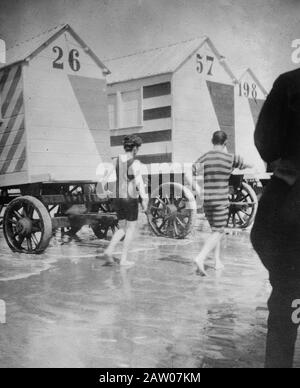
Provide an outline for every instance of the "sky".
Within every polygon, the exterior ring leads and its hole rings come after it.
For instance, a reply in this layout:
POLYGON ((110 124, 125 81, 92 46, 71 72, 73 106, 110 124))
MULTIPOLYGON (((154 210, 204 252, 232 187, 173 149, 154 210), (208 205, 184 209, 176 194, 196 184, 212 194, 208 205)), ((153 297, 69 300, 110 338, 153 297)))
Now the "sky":
POLYGON ((210 37, 237 77, 238 77, 250 66, 265 87, 269 90, 275 78, 281 73, 299 67, 291 61, 292 48, 291 44, 294 39, 300 39, 300 0, 102 0, 0 0, 0 37, 6 41, 8 47, 25 40, 61 23, 68 23, 95 52, 101 60, 140 51, 206 35, 210 37))

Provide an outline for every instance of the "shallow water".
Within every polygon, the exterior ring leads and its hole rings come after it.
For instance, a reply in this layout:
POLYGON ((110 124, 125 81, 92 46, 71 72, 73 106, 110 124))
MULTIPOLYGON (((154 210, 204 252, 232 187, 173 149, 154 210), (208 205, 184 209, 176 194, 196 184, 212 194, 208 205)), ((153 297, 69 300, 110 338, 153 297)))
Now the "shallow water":
POLYGON ((58 236, 42 256, 20 255, 10 252, 2 239, 0 243, 0 296, 7 304, 7 324, 0 324, 0 367, 202 367, 206 368, 223 366, 232 367, 261 367, 263 363, 267 311, 266 302, 269 291, 267 276, 250 245, 247 234, 229 235, 223 246, 225 269, 217 272, 208 267, 209 276, 205 278, 196 275, 193 261, 207 234, 196 230, 189 239, 178 241, 150 236, 146 229, 142 229, 129 256, 136 263, 132 268, 104 267, 102 261, 96 259, 108 243, 94 239, 89 229, 84 229, 78 241, 67 241, 58 236))

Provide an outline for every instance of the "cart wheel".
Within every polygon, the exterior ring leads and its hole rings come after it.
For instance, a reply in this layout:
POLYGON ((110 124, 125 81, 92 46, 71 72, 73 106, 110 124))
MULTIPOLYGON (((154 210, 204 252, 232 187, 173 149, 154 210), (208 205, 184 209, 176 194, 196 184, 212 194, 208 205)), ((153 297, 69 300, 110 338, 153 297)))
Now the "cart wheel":
POLYGON ((113 207, 110 201, 109 200, 100 204, 99 209, 99 213, 103 213, 101 220, 97 222, 90 225, 96 237, 100 239, 107 239, 107 235, 109 231, 110 229, 114 234, 117 228, 118 230, 118 222, 117 218, 111 215, 107 215, 106 213, 112 213, 113 211, 113 207))
POLYGON ((242 182, 241 186, 236 189, 230 196, 230 203, 228 221, 227 225, 230 227, 242 228, 243 229, 249 227, 253 223, 256 213, 258 205, 258 200, 255 192, 249 184, 242 182))
POLYGON ((193 226, 196 215, 196 201, 191 191, 177 183, 165 183, 158 188, 155 193, 152 193, 152 197, 149 201, 148 212, 147 210, 149 224, 151 228, 156 235, 161 236, 182 239, 186 237, 190 233, 193 226))
POLYGON ((51 218, 45 206, 39 200, 34 197, 28 196, 22 196, 11 201, 8 205, 3 218, 3 229, 5 238, 10 248, 14 251, 24 253, 30 253, 35 254, 42 253, 47 247, 52 235, 52 225, 51 218))
POLYGON ((114 234, 117 228, 118 229, 118 219, 112 216, 107 216, 103 215, 103 218, 98 222, 90 225, 96 237, 100 239, 106 239, 109 231, 110 229, 114 234))
POLYGON ((105 239, 107 238, 108 228, 104 227, 99 223, 100 224, 95 225, 91 225, 91 227, 95 235, 98 239, 105 239))
POLYGON ((104 213, 111 212, 113 211, 113 207, 110 201, 106 201, 106 202, 101 203, 99 207, 99 210, 104 213))

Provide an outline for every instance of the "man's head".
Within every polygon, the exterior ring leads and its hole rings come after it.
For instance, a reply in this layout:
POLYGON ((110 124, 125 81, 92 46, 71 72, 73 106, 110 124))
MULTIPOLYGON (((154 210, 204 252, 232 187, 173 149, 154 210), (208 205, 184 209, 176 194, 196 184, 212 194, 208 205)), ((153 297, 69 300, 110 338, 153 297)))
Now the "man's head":
POLYGON ((212 142, 214 146, 226 146, 227 142, 227 134, 223 131, 216 131, 215 133, 214 131, 212 138, 212 142))
POLYGON ((123 140, 123 146, 125 151, 127 152, 131 152, 135 155, 136 155, 138 151, 140 146, 142 145, 142 141, 140 137, 136 135, 128 135, 130 136, 125 136, 123 140))

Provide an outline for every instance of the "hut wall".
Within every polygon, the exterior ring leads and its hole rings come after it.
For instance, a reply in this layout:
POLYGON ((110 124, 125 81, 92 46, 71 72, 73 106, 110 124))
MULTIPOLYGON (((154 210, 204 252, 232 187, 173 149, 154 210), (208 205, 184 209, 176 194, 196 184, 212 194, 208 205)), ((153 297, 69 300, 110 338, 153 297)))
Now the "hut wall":
POLYGON ((234 86, 231 78, 207 43, 198 50, 198 51, 188 58, 186 62, 173 76, 173 161, 178 162, 185 162, 189 163, 194 161, 202 154, 211 149, 211 138, 214 131, 223 130, 228 134, 229 140, 229 151, 234 152, 235 148, 234 95, 234 86))
POLYGON ((111 144, 112 154, 114 157, 123 152, 122 140, 125 135, 132 134, 138 134, 144 141, 138 156, 141 161, 146 164, 153 163, 170 162, 172 159, 172 101, 170 75, 160 75, 141 79, 108 85, 108 107, 110 120, 111 136, 111 144))
POLYGON ((27 144, 25 127, 24 93, 23 86, 24 82, 23 77, 23 68, 21 64, 17 64, 0 70, 0 93, 1 115, 2 121, 0 127, 0 187, 27 183, 28 179, 27 152, 27 144))
POLYGON ((32 59, 26 67, 24 72, 26 123, 28 143, 28 161, 31 181, 50 180, 66 181, 71 180, 94 180, 96 176, 96 170, 99 163, 110 160, 109 135, 106 90, 106 82, 102 70, 69 33, 65 32, 32 59))
POLYGON ((235 98, 236 112, 235 116, 236 128, 236 151, 250 164, 259 172, 265 172, 265 165, 255 147, 254 140, 254 132, 259 113, 265 100, 265 95, 252 77, 246 73, 235 88, 235 98))

